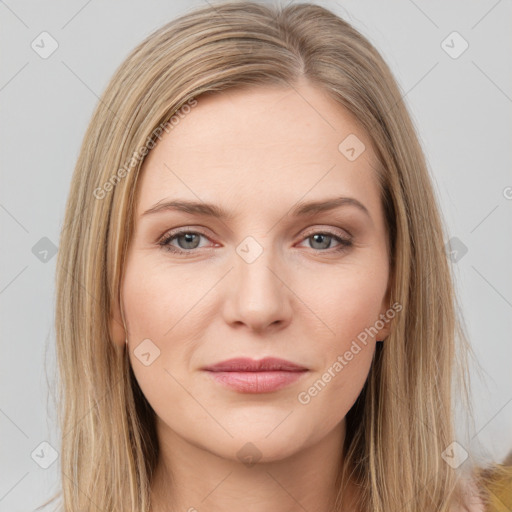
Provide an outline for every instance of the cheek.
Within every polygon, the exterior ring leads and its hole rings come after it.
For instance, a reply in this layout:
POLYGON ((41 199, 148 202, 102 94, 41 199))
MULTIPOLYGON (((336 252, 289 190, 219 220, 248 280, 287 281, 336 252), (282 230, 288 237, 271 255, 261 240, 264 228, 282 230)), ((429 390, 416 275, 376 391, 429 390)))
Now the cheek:
POLYGON ((341 310, 337 319, 332 322, 337 335, 317 339, 319 351, 322 355, 322 366, 317 368, 308 381, 299 389, 296 397, 301 419, 304 423, 303 428, 320 433, 329 431, 342 421, 354 404, 362 391, 370 370, 375 349, 375 341, 365 333, 363 329, 368 322, 368 313, 362 313, 355 308, 349 311, 341 310), (321 417, 321 426, 317 423, 321 417))
POLYGON ((387 285, 387 276, 384 270, 380 272, 372 270, 370 266, 356 267, 347 265, 321 273, 316 273, 313 279, 297 282, 294 290, 307 306, 309 310, 313 312, 315 321, 321 332, 319 339, 338 351, 343 349, 354 338, 365 339, 365 332, 370 339, 368 332, 379 318, 387 285))
POLYGON ((171 267, 142 254, 135 254, 128 260, 123 280, 122 295, 123 310, 128 331, 131 364, 136 378, 144 394, 155 411, 165 412, 169 402, 186 404, 187 397, 179 383, 186 382, 197 365, 194 356, 208 328, 211 311, 218 312, 210 303, 207 294, 218 278, 214 276, 205 277, 197 273, 187 272, 177 266, 171 267), (150 352, 149 361, 155 360, 148 365, 138 356, 142 353, 150 352), (138 350, 145 345, 149 350, 138 350))
MULTIPOLYGON (((329 294, 319 295, 315 297, 318 310, 322 316, 321 326, 329 325, 315 340, 322 364, 315 368, 315 372, 299 391, 296 402, 307 411, 306 418, 321 418, 323 422, 322 428, 328 430, 340 422, 352 407, 362 390, 369 373, 375 349, 375 331, 371 330, 379 316, 382 295, 376 289, 374 281, 355 281, 345 280, 345 286, 330 289, 329 294)), ((314 419, 309 427, 314 428, 314 419)))
POLYGON ((159 418, 165 418, 165 423, 173 424, 173 418, 169 416, 173 410, 184 410, 190 406, 187 397, 179 383, 184 381, 188 368, 189 354, 193 345, 187 341, 198 335, 191 328, 187 313, 198 298, 190 297, 189 286, 181 282, 179 272, 174 273, 172 280, 162 269, 140 257, 131 259, 124 276, 122 292, 124 314, 129 335, 129 348, 131 365, 136 379, 145 397, 159 418), (171 402, 173 407, 168 407, 171 402))
POLYGON ((201 298, 205 291, 199 282, 197 287, 191 279, 185 279, 185 274, 177 268, 171 270, 141 255, 131 259, 124 277, 123 286, 123 305, 130 338, 135 343, 140 337, 147 338, 154 338, 157 344, 162 344, 164 339, 172 338, 181 327, 181 319, 195 312, 193 307, 201 298))
POLYGON ((359 352, 353 355, 351 360, 347 360, 342 354, 333 354, 325 368, 311 379, 299 392, 297 396, 298 407, 301 412, 302 421, 306 422, 311 430, 327 432, 334 428, 343 419, 353 406, 360 394, 367 379, 371 364, 375 346, 369 344, 353 350, 359 352), (321 426, 318 424, 321 417, 321 426))
POLYGON ((317 276, 312 287, 302 289, 304 300, 316 315, 312 321, 321 329, 316 332, 315 339, 322 363, 310 380, 301 389, 302 395, 298 395, 298 402, 309 409, 325 416, 327 422, 332 425, 341 420, 355 402, 363 387, 370 369, 375 348, 375 335, 378 330, 375 326, 381 312, 381 307, 387 284, 387 276, 371 271, 366 266, 366 270, 340 269, 336 276, 317 276))

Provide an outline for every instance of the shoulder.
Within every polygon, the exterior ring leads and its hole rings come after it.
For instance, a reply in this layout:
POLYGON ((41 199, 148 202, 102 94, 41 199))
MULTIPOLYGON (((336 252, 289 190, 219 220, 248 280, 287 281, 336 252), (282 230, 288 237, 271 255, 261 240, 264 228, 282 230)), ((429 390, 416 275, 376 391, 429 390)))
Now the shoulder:
POLYGON ((465 508, 459 511, 454 510, 453 512, 504 512, 512 510, 512 465, 504 464, 493 464, 492 466, 478 469, 475 476, 467 483, 465 495, 467 498, 465 508))
POLYGON ((451 508, 450 512, 487 512, 487 510, 484 499, 485 492, 482 488, 482 482, 478 475, 471 478, 464 478, 461 485, 462 487, 462 498, 463 504, 458 504, 451 508))
POLYGON ((512 510, 512 465, 508 464, 496 464, 491 469, 483 471, 483 485, 488 495, 489 505, 485 512, 499 512, 512 510))

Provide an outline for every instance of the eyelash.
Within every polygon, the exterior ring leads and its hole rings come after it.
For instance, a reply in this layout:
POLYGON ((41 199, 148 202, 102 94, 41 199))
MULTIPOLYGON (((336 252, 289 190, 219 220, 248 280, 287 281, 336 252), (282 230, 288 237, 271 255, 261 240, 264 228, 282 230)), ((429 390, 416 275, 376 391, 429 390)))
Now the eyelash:
MULTIPOLYGON (((170 242, 174 239, 185 234, 191 234, 203 236, 208 239, 206 235, 200 232, 189 230, 178 230, 166 234, 158 243, 163 249, 172 253, 180 255, 192 256, 198 248, 187 250, 183 250, 170 245, 170 242)), ((317 234, 326 235, 334 239, 339 242, 339 245, 332 250, 332 248, 328 249, 311 249, 318 253, 339 253, 351 247, 353 242, 351 238, 342 237, 328 230, 326 231, 314 231, 307 234, 302 240, 306 240, 317 234)))

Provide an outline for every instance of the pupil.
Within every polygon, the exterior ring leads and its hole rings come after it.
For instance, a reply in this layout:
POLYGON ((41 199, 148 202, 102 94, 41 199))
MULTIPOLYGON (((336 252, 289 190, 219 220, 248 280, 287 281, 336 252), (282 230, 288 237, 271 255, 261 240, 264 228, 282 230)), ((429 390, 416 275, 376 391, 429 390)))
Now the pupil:
POLYGON ((182 236, 185 238, 185 242, 186 248, 196 248, 194 247, 189 247, 188 244, 193 243, 193 240, 196 235, 192 233, 187 233, 182 236))
MULTIPOLYGON (((323 239, 324 243, 322 247, 325 248, 325 239, 329 240, 329 236, 327 234, 327 236, 323 234, 315 234, 317 235, 313 235, 315 242, 319 242, 321 245, 323 239)), ((327 245, 329 245, 328 242, 327 245)))

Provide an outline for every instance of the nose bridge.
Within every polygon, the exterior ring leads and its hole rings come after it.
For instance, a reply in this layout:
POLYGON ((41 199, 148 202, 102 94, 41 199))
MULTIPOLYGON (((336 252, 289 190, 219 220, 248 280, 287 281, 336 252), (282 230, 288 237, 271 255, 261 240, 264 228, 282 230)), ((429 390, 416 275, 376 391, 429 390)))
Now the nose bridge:
POLYGON ((231 291, 231 302, 234 306, 232 313, 235 319, 253 327, 261 328, 276 322, 284 320, 289 311, 288 305, 287 289, 278 277, 283 267, 279 262, 274 249, 268 246, 263 247, 263 243, 252 236, 247 236, 236 248, 235 268, 232 276, 233 284, 231 291))
POLYGON ((278 266, 274 249, 268 245, 264 247, 262 239, 258 240, 252 236, 247 236, 236 248, 237 257, 236 268, 236 279, 246 292, 251 294, 253 300, 257 301, 258 297, 263 296, 273 295, 277 288, 279 288, 280 282, 271 270, 273 266, 278 266))

